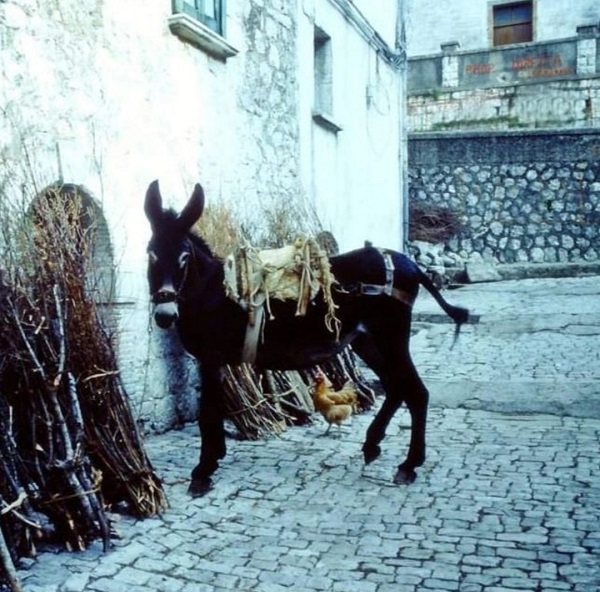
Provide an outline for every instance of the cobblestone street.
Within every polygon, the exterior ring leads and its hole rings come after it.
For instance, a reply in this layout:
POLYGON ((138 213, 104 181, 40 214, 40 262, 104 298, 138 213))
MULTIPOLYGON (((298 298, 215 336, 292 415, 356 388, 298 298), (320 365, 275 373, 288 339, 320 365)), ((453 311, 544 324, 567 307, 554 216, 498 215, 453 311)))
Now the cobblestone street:
MULTIPOLYGON (((391 425, 379 459, 365 468, 359 449, 373 412, 353 417, 338 435, 323 436, 326 425, 321 421, 260 442, 229 441, 229 453, 215 479, 215 488, 204 498, 191 500, 186 494, 189 473, 197 458, 199 440, 195 426, 148 438, 148 450, 157 471, 164 479, 171 506, 162 516, 141 521, 123 517, 115 524, 122 537, 106 555, 97 542, 85 553, 43 553, 19 572, 27 592, 158 592, 251 591, 412 592, 421 591, 502 592, 518 590, 600 592, 600 420, 596 409, 599 392, 600 281, 596 277, 567 280, 534 280, 474 286, 446 293, 452 303, 469 305, 481 320, 466 327, 455 349, 449 350, 453 328, 448 324, 416 323, 413 347, 415 360, 433 394, 428 433, 428 457, 415 483, 407 487, 392 486, 391 479, 408 443, 408 415, 403 409, 391 425), (452 384, 448 394, 442 385, 452 384)), ((435 310, 424 297, 416 312, 426 321, 435 310)))
POLYGON ((600 278, 596 276, 575 278, 556 278, 515 280, 468 285, 456 291, 446 291, 446 298, 469 308, 477 323, 464 326, 456 346, 451 348, 453 334, 432 298, 423 289, 415 307, 416 318, 442 320, 446 323, 416 322, 412 346, 414 360, 431 393, 431 405, 436 405, 500 411, 510 413, 551 413, 600 419, 600 278))

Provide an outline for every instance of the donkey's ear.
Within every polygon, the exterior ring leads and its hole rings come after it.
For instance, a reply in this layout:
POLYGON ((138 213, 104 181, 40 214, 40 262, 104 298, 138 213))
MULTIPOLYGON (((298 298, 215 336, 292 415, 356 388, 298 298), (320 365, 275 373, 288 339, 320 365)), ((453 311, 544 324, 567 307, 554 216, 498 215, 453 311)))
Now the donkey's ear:
POLYGON ((178 217, 178 223, 182 229, 187 230, 193 226, 201 216, 204 210, 205 198, 203 189, 200 184, 196 184, 193 192, 188 202, 178 217))
POLYGON ((149 186, 146 193, 144 207, 145 214, 153 228, 158 223, 161 218, 163 213, 162 200, 160 192, 158 180, 154 180, 149 186))

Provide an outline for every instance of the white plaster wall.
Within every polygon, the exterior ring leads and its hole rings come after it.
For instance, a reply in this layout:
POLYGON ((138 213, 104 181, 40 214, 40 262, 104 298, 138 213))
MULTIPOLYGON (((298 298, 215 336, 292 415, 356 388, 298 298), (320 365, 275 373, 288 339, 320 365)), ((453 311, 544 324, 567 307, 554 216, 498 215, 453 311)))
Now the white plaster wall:
MULTIPOLYGON (((301 147, 302 151, 301 170, 304 186, 315 198, 319 214, 324 225, 331 229, 343 250, 361 247, 366 239, 378 245, 399 249, 402 244, 402 204, 399 151, 400 72, 376 55, 368 44, 329 1, 305 2, 299 23, 299 36, 301 40, 301 79, 305 84, 300 90, 301 147), (312 121, 314 86, 309 82, 313 80, 312 51, 315 24, 331 37, 333 81, 333 119, 343 129, 336 134, 312 121)), ((387 20, 395 23, 396 9, 388 2, 387 20)))
POLYGON ((182 43, 167 30, 168 3, 106 0, 93 15, 81 11, 81 3, 63 0, 49 4, 45 11, 34 2, 6 5, 8 46, 4 60, 2 93, 15 155, 31 139, 29 154, 35 161, 35 173, 39 187, 58 178, 56 146, 60 148, 63 178, 84 185, 105 206, 123 281, 121 283, 121 297, 128 299, 139 296, 139 265, 145 266, 144 245, 149 232, 141 210, 145 186, 154 178, 160 178, 167 203, 181 207, 194 183, 202 177, 210 196, 218 196, 235 166, 235 146, 241 141, 236 132, 242 125, 237 108, 231 72, 237 68, 236 62, 225 65, 182 43), (60 10, 51 11, 50 4, 60 5, 60 10))
POLYGON ((398 3, 393 0, 353 0, 353 3, 390 47, 394 48, 396 41, 396 32, 398 3))
MULTIPOLYGON (((501 3, 489 0, 446 0, 442 3, 432 0, 408 0, 407 5, 407 44, 409 57, 439 53, 441 44, 458 40, 461 49, 468 50, 490 48, 489 15, 490 6, 501 3)), ((542 41, 572 37, 576 35, 576 28, 581 25, 596 24, 600 23, 600 3, 596 0, 578 0, 571 2, 564 0, 535 0, 534 41, 542 41)))
POLYGON ((600 4, 595 0, 579 0, 572 2, 561 0, 543 0, 538 7, 536 21, 537 33, 536 40, 541 41, 571 37, 575 35, 577 27, 583 25, 600 25, 600 4))
MULTIPOLYGON (((104 207, 118 267, 119 361, 124 381, 134 407, 154 429, 169 426, 177 412, 168 396, 184 379, 172 372, 155 329, 150 333, 145 247, 150 232, 143 214, 143 198, 148 183, 159 177, 166 205, 182 208, 196 180, 204 183, 209 201, 226 198, 251 210, 268 193, 299 195, 298 170, 297 117, 277 111, 281 104, 296 105, 295 71, 290 77, 289 94, 271 109, 257 110, 258 97, 271 92, 267 82, 247 76, 245 21, 249 16, 251 3, 229 3, 228 39, 241 53, 224 64, 173 37, 167 24, 171 3, 109 0, 95 2, 85 10, 74 0, 34 0, 0 3, 0 72, 2 199, 16 200, 29 196, 58 179, 84 185, 104 207), (284 119, 289 123, 278 141, 264 132, 264 124, 284 119)), ((261 35, 275 39, 280 32, 275 19, 263 17, 261 35)), ((277 55, 264 64, 264 80, 279 68, 277 55)), ((182 368, 192 385, 197 381, 192 369, 182 368)), ((280 30, 293 30, 282 17, 280 30)), ((264 42, 264 53, 278 49, 264 42)), ((296 60, 292 44, 291 59, 296 60)))
POLYGON ((440 53, 440 45, 448 42, 459 41, 461 49, 489 47, 488 34, 487 0, 446 0, 442 3, 435 0, 408 0, 406 7, 406 32, 408 57, 440 53))

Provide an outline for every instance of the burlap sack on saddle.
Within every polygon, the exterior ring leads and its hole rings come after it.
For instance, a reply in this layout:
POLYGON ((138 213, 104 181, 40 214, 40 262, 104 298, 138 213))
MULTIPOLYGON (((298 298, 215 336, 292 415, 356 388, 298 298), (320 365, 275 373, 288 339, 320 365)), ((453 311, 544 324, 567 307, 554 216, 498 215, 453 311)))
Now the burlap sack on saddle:
POLYGON ((335 281, 331 272, 328 258, 324 251, 314 239, 297 238, 294 243, 277 249, 259 250, 250 246, 241 247, 226 258, 224 267, 225 273, 224 281, 227 295, 249 312, 249 323, 254 323, 253 317, 256 309, 264 305, 273 319, 270 303, 271 299, 284 300, 293 300, 297 302, 296 315, 302 316, 306 314, 308 304, 321 290, 328 309, 324 321, 331 332, 339 332, 339 322, 335 316, 335 307, 331 295, 331 286, 335 281))

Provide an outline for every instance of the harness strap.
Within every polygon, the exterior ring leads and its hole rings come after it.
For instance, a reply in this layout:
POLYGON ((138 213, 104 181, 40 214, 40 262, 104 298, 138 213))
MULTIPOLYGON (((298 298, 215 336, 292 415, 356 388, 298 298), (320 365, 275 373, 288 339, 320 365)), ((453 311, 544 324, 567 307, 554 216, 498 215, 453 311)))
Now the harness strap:
POLYGON ((170 289, 160 289, 151 295, 151 300, 154 305, 176 302, 178 298, 177 291, 170 289))
POLYGON ((253 364, 256 360, 258 343, 264 325, 265 303, 263 302, 251 310, 246 328, 242 354, 242 362, 253 364))
POLYGON ((371 296, 387 295, 411 307, 413 306, 415 299, 412 295, 405 291, 394 286, 394 274, 395 268, 391 253, 383 249, 377 249, 383 257, 385 266, 386 278, 385 285, 360 283, 358 287, 360 295, 371 296))

